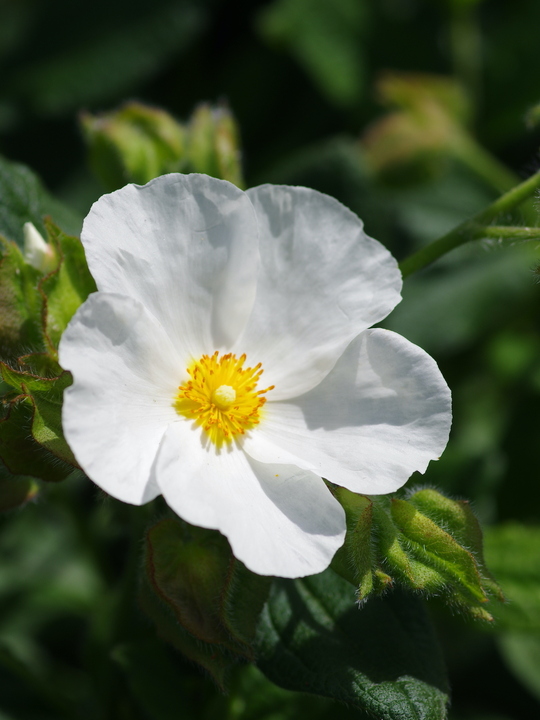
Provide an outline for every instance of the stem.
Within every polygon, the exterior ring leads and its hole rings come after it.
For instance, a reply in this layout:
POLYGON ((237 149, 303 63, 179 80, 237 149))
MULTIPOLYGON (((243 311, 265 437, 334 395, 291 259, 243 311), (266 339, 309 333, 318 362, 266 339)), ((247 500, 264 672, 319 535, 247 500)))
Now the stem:
POLYGON ((500 193, 506 192, 518 184, 520 180, 518 176, 495 158, 470 136, 465 134, 454 148, 454 154, 462 163, 468 167, 486 183, 500 193))
POLYGON ((505 226, 481 226, 477 228, 476 239, 489 238, 509 240, 540 240, 540 227, 527 227, 505 226))
MULTIPOLYGON (((477 239, 482 236, 478 234, 479 226, 485 226, 502 213, 508 212, 530 197, 540 186, 540 170, 525 181, 511 189, 484 210, 464 222, 442 237, 408 257, 400 263, 400 268, 404 278, 428 265, 452 250, 472 240, 477 239)), ((497 237, 501 237, 500 233, 497 237)))

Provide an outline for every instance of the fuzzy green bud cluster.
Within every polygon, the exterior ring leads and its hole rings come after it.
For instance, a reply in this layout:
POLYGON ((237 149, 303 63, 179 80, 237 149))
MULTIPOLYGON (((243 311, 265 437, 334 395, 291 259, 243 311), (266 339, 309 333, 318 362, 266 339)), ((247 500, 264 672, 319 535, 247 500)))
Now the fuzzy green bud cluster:
POLYGON ((347 537, 344 545, 338 552, 332 564, 333 568, 357 587, 357 599, 364 602, 371 594, 379 594, 396 583, 424 594, 440 596, 476 619, 491 621, 493 616, 484 608, 491 596, 504 601, 502 592, 485 566, 482 547, 482 533, 477 519, 466 501, 455 501, 430 488, 421 489, 403 498, 392 496, 371 497, 356 495, 345 489, 336 487, 332 489, 345 510, 347 518, 347 537))
POLYGON ((80 117, 81 129, 88 148, 90 164, 96 175, 108 190, 115 190, 130 182, 144 184, 160 175, 172 172, 199 172, 230 181, 239 186, 243 185, 240 157, 238 128, 235 119, 225 106, 213 107, 208 104, 198 105, 188 123, 182 124, 165 111, 136 102, 131 102, 114 111, 97 115, 83 113, 80 117))

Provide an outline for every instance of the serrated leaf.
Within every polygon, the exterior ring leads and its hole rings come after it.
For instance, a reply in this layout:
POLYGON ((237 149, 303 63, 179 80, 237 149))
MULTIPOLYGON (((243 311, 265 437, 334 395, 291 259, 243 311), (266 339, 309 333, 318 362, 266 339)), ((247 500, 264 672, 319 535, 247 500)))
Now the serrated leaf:
POLYGON ((347 703, 382 720, 445 720, 448 700, 447 686, 443 664, 435 637, 421 601, 416 597, 393 593, 383 598, 372 599, 359 609, 355 603, 354 591, 350 584, 328 569, 322 574, 294 581, 276 580, 260 619, 257 638, 258 666, 270 680, 287 689, 317 694, 347 703))
POLYGON ((89 294, 96 291, 96 285, 88 269, 83 246, 78 238, 67 235, 49 221, 47 227, 49 241, 54 244, 61 258, 58 268, 42 279, 39 286, 44 298, 43 320, 45 337, 49 343, 51 352, 54 356, 61 336, 78 307, 85 301, 89 294))
POLYGON ((40 232, 44 233, 45 229, 43 218, 49 215, 65 230, 76 234, 80 231, 81 221, 78 216, 55 199, 46 191, 37 176, 28 168, 21 164, 11 162, 0 156, 0 234, 13 241, 22 247, 23 243, 23 226, 25 222, 32 222, 40 232))

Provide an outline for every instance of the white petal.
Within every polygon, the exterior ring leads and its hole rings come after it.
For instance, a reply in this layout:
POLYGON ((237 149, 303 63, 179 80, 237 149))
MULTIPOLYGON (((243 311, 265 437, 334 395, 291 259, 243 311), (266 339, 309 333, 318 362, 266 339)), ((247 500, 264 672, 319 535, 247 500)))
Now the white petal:
POLYGON ((204 448, 199 435, 187 421, 179 421, 168 428, 159 451, 155 468, 156 480, 169 506, 186 521, 196 525, 219 530, 228 538, 235 556, 244 562, 247 567, 258 574, 285 577, 299 577, 320 572, 326 568, 344 539, 345 519, 343 510, 327 489, 320 477, 292 466, 263 464, 250 459, 237 447, 217 453, 214 447, 204 448))
POLYGON ((230 183, 203 175, 172 174, 157 178, 144 186, 129 185, 98 200, 93 206, 83 226, 82 238, 91 272, 100 290, 127 295, 141 302, 161 323, 175 344, 185 355, 197 358, 203 353, 231 345, 243 328, 251 310, 255 294, 258 260, 257 223, 253 208, 246 194, 230 183))
POLYGON ((238 351, 247 353, 249 362, 262 362, 265 369, 263 384, 277 386, 272 392, 272 400, 294 397, 314 387, 328 373, 351 340, 371 325, 385 317, 400 300, 401 276, 395 260, 382 245, 365 234, 359 218, 333 198, 307 188, 266 185, 247 191, 258 215, 260 238, 261 265, 254 308, 244 334, 237 344, 238 351))
POLYGON ((139 505, 152 499, 160 492, 151 479, 151 467, 167 425, 178 418, 173 402, 182 368, 168 337, 163 330, 138 302, 127 297, 95 292, 78 310, 61 339, 59 354, 61 366, 73 373, 75 383, 65 391, 62 420, 65 436, 78 461, 89 477, 106 492, 123 501, 139 505))
POLYGON ((446 445, 451 423, 451 406, 450 391, 434 360, 421 349, 397 334, 383 329, 367 330, 349 346, 334 368, 319 386, 303 396, 286 402, 268 402, 265 406, 263 421, 245 442, 245 451, 263 462, 272 454, 272 445, 297 457, 298 466, 308 465, 316 472, 332 482, 359 493, 382 494, 394 491, 403 485, 414 471, 424 472, 430 460, 438 458, 446 445))

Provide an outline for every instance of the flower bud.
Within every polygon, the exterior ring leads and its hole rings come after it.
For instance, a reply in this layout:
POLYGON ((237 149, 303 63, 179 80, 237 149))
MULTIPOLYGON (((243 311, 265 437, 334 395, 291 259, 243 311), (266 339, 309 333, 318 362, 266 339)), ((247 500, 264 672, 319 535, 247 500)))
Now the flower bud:
POLYGON ((240 159, 239 136, 237 124, 231 112, 224 106, 213 108, 208 104, 202 104, 194 111, 189 125, 188 158, 190 169, 195 172, 199 172, 230 181, 240 187, 244 187, 240 159))
POLYGON ((163 110, 132 101, 116 111, 94 116, 88 113, 81 114, 80 121, 84 137, 88 145, 91 165, 95 173, 109 190, 114 190, 130 182, 143 184, 160 175, 182 169, 182 163, 185 153, 185 137, 184 128, 173 117, 163 110))
POLYGON ((460 157, 469 150, 470 139, 464 126, 470 115, 470 110, 463 92, 456 83, 448 79, 435 76, 414 74, 386 74, 380 78, 377 88, 383 104, 396 105, 400 108, 377 121, 368 128, 360 142, 368 166, 385 180, 392 181, 403 179, 430 177, 440 172, 448 158, 454 156, 460 157))
POLYGON ((46 242, 34 225, 30 222, 26 222, 23 227, 24 243, 24 258, 27 263, 44 274, 48 274, 56 267, 58 259, 53 246, 46 242))

